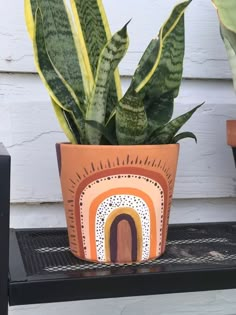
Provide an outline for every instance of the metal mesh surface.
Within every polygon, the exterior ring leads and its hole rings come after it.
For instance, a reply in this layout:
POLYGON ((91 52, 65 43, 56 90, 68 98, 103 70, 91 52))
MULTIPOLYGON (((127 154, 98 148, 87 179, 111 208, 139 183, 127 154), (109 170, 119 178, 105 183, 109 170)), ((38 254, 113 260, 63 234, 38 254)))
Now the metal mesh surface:
POLYGON ((85 262, 76 258, 70 253, 69 249, 67 231, 62 229, 17 231, 16 235, 22 256, 27 276, 44 274, 73 273, 88 270, 126 269, 134 267, 140 268, 144 267, 165 266, 177 266, 179 269, 188 267, 188 268, 205 265, 211 267, 223 265, 223 266, 236 265, 236 225, 227 223, 219 225, 210 225, 174 226, 170 227, 168 234, 168 241, 165 254, 159 259, 138 264, 126 265, 110 265, 91 263, 85 262))

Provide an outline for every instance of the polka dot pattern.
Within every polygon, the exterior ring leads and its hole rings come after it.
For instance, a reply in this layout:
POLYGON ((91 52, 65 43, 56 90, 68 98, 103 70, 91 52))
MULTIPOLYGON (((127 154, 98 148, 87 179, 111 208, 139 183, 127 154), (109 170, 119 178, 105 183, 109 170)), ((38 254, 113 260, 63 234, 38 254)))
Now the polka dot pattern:
MULTIPOLYGON (((104 229, 106 220, 111 213, 115 210, 126 207, 134 209, 138 214, 140 218, 142 226, 143 247, 142 254, 142 260, 148 259, 150 252, 150 216, 148 207, 144 200, 137 196, 122 194, 114 195, 107 198, 100 204, 97 210, 96 217, 96 229, 95 233, 96 237, 97 257, 98 261, 106 261, 105 248, 105 244, 104 229)), ((104 177, 96 180, 87 185, 83 191, 80 196, 79 203, 81 211, 81 217, 80 215, 81 222, 82 234, 85 257, 88 255, 86 245, 85 238, 83 214, 83 206, 84 204, 83 199, 87 192, 96 185, 97 185, 101 182, 110 182, 115 179, 119 184, 119 179, 123 181, 125 179, 127 183, 127 187, 132 187, 132 183, 133 179, 139 180, 140 185, 140 189, 142 189, 142 183, 147 182, 155 187, 158 193, 161 197, 160 209, 163 223, 164 205, 164 193, 161 186, 155 181, 147 177, 139 175, 127 174, 117 175, 104 177)), ((160 240, 162 237, 162 227, 159 233, 160 240)), ((159 253, 161 250, 161 244, 159 244, 159 253)))
POLYGON ((121 194, 123 195, 115 195, 108 198, 103 201, 98 208, 96 216, 96 235, 97 253, 100 260, 105 261, 105 246, 104 233, 106 220, 111 213, 115 210, 121 208, 127 207, 132 208, 138 213, 141 220, 143 229, 142 230, 143 247, 142 260, 149 258, 150 244, 149 240, 150 232, 150 218, 148 206, 146 204, 142 199, 136 196, 121 194))

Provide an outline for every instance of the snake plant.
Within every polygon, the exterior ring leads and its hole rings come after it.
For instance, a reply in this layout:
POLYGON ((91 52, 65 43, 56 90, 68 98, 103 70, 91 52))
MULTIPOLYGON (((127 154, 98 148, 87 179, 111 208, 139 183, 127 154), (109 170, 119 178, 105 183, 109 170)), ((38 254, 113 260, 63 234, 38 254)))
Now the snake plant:
POLYGON ((32 40, 36 67, 41 79, 48 90, 56 115, 63 130, 71 143, 94 144, 117 144, 121 145, 136 144, 160 144, 175 143, 181 139, 188 137, 196 139, 195 135, 190 132, 177 133, 183 125, 201 105, 182 115, 172 120, 174 100, 178 95, 182 78, 184 51, 184 13, 191 0, 185 1, 175 6, 170 16, 162 26, 157 37, 151 40, 139 63, 126 93, 122 96, 120 79, 117 67, 128 49, 129 41, 127 31, 128 23, 112 36, 101 0, 70 0, 70 7, 68 7, 65 0, 25 0, 25 15, 28 31, 32 40))
POLYGON ((217 10, 220 22, 220 26, 221 36, 224 42, 228 56, 232 72, 235 92, 236 90, 236 17, 235 19, 236 11, 236 1, 234 0, 212 0, 212 1, 214 5, 217 10))

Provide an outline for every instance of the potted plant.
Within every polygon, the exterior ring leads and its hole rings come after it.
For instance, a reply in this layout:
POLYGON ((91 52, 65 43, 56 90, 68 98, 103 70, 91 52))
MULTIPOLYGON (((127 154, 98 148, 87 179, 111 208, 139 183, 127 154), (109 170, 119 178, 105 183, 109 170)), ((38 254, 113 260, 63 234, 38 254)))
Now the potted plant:
MULTIPOLYGON (((224 42, 232 72, 234 87, 236 92, 236 17, 235 19, 236 11, 236 0, 223 0, 225 1, 217 0, 212 0, 213 4, 217 10, 220 23, 220 31, 223 42, 224 42)), ((236 120, 227 120, 227 143, 232 147, 234 155, 235 161, 236 164, 236 120)))
POLYGON ((183 125, 201 105, 176 118, 172 119, 174 100, 178 94, 182 77, 184 50, 184 12, 191 1, 185 1, 175 6, 170 16, 160 29, 158 37, 151 40, 140 61, 126 93, 122 96, 117 66, 127 51, 129 41, 127 31, 128 23, 112 37, 101 0, 70 0, 70 11, 63 0, 25 0, 25 13, 28 30, 33 42, 35 61, 38 72, 50 95, 55 112, 63 130, 70 142, 57 144, 58 162, 71 251, 77 257, 94 262, 113 263, 124 263, 139 262, 159 257, 165 250, 169 213, 174 185, 179 148, 178 140, 188 137, 196 139, 195 135, 190 132, 177 133, 183 125))

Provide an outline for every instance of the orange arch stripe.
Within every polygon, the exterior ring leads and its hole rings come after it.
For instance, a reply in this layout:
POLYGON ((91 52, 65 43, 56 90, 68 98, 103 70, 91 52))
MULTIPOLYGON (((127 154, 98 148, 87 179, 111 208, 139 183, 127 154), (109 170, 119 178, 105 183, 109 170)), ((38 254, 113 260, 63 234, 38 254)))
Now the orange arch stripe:
POLYGON ((138 214, 134 209, 130 208, 119 208, 111 212, 106 221, 105 226, 105 253, 106 261, 111 261, 110 252, 110 234, 111 226, 115 218, 121 214, 126 214, 130 215, 133 219, 134 220, 137 232, 137 244, 138 252, 137 259, 141 261, 142 257, 142 250, 139 249, 141 249, 143 244, 142 235, 142 227, 141 220, 138 214))
POLYGON ((115 188, 107 191, 101 194, 91 203, 89 211, 90 211, 89 223, 91 254, 91 260, 97 260, 96 241, 96 231, 95 233, 96 228, 95 224, 96 220, 96 216, 97 210, 100 204, 106 199, 111 196, 118 195, 133 195, 138 197, 144 200, 147 205, 149 209, 150 219, 150 245, 151 243, 150 252, 150 257, 155 257, 156 255, 157 242, 156 235, 157 237, 156 224, 155 209, 152 201, 150 197, 145 193, 137 189, 133 188, 115 188))

